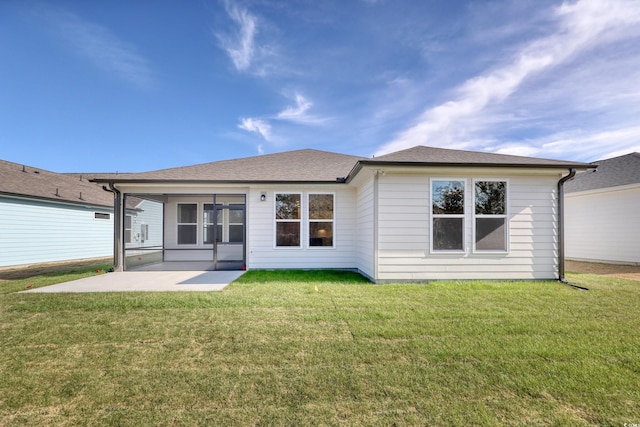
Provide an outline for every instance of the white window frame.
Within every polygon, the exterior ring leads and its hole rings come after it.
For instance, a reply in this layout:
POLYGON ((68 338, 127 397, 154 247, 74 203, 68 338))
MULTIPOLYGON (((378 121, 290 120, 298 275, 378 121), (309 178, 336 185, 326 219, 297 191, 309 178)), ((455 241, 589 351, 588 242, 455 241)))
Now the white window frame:
POLYGON ((303 193, 298 191, 278 191, 274 193, 273 202, 272 219, 274 220, 273 241, 274 249, 282 250, 293 249, 303 249, 305 233, 303 231, 303 220, 306 207, 305 204, 305 199, 303 193), (298 195, 300 199, 299 218, 297 219, 277 219, 277 201, 278 195, 298 195), (277 223, 295 223, 298 222, 299 234, 299 246, 277 246, 277 223))
POLYGON ((431 177, 429 183, 429 217, 430 253, 440 255, 452 254, 457 255, 467 253, 466 236, 466 218, 469 207, 468 198, 468 178, 450 177, 431 177), (464 188, 464 193, 463 214, 433 214, 433 183, 436 181, 458 181, 463 182, 464 188), (458 250, 457 249, 451 250, 434 249, 434 218, 462 218, 462 249, 458 250))
POLYGON ((307 192, 306 216, 305 220, 306 226, 306 230, 305 243, 309 249, 316 250, 321 250, 336 249, 336 196, 335 192, 307 192), (333 199, 332 219, 328 220, 324 219, 310 219, 310 207, 311 205, 310 200, 312 195, 331 195, 333 199), (317 222, 332 223, 332 246, 313 246, 310 244, 311 234, 310 228, 311 226, 311 222, 317 222))
POLYGON ((200 212, 200 203, 198 209, 198 220, 203 222, 198 224, 198 233, 202 240, 201 239, 202 246, 208 248, 213 246, 215 242, 209 243, 205 243, 205 226, 210 226, 217 227, 217 218, 213 218, 214 223, 205 222, 205 214, 206 208, 205 210, 206 205, 211 205, 213 210, 215 211, 215 206, 213 202, 205 202, 201 204, 202 208, 200 212))
POLYGON ((201 210, 200 207, 200 203, 196 202, 188 202, 177 202, 176 205, 176 242, 175 240, 177 246, 188 246, 195 247, 199 245, 202 240, 200 236, 202 229, 200 225, 200 214, 201 210), (179 243, 179 225, 193 225, 196 225, 196 243, 179 243), (179 222, 179 209, 180 205, 196 205, 196 223, 183 223, 179 222))
POLYGON ((472 245, 474 253, 485 254, 502 254, 509 253, 509 219, 510 183, 507 178, 473 178, 472 189, 472 245), (505 213, 500 215, 486 214, 476 214, 476 182, 504 182, 506 187, 505 192, 505 213), (485 250, 476 248, 476 244, 477 240, 476 235, 476 218, 504 218, 504 228, 505 250, 485 250))
MULTIPOLYGON (((231 222, 231 211, 238 209, 234 209, 228 208, 230 209, 223 209, 223 235, 222 242, 227 243, 240 243, 238 242, 230 242, 231 236, 231 226, 239 226, 237 225, 243 226, 244 222, 239 223, 235 222, 231 222)), ((235 204, 231 203, 230 204, 226 204, 226 206, 232 206, 235 204)), ((244 220, 246 223, 246 218, 244 220)))

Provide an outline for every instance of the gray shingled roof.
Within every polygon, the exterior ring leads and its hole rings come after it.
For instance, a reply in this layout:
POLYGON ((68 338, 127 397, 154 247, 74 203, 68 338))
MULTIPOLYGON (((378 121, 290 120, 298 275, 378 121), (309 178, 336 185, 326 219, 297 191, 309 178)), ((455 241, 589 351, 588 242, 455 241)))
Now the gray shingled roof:
POLYGON ((481 166, 522 166, 555 167, 563 168, 568 167, 585 167, 585 163, 529 157, 470 151, 449 149, 421 146, 418 146, 408 149, 373 158, 363 163, 389 162, 396 163, 412 163, 434 165, 458 165, 481 166))
POLYGON ((405 150, 374 158, 367 158, 308 149, 214 162, 190 166, 140 173, 96 176, 95 181, 100 182, 229 182, 336 182, 343 178, 352 179, 364 165, 455 166, 536 167, 568 168, 573 167, 584 169, 590 165, 583 163, 467 151, 419 146, 405 150))
POLYGON ((96 177, 97 182, 134 182, 157 181, 179 181, 196 182, 200 181, 235 182, 336 182, 337 177, 346 177, 355 164, 362 158, 353 156, 310 149, 293 151, 227 160, 182 167, 140 173, 122 174, 96 177))
POLYGON ((589 171, 579 174, 572 180, 565 183, 565 191, 568 193, 614 187, 619 186, 640 183, 640 153, 636 152, 610 159, 600 160, 593 163, 599 166, 595 172, 589 171))
POLYGON ((74 177, 40 169, 0 160, 0 194, 51 200, 63 202, 97 206, 113 207, 113 195, 103 190, 101 186, 91 182, 85 177, 74 177))

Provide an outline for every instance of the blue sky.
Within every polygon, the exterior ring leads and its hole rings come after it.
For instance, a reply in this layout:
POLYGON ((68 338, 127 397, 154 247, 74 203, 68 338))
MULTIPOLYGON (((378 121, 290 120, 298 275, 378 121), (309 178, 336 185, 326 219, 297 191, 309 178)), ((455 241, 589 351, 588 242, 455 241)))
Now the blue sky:
POLYGON ((520 0, 481 1, 365 0, 234 1, 230 0, 46 1, 0 1, 0 159, 61 172, 88 171, 142 171, 305 148, 371 156, 420 145, 583 161, 590 161, 640 151, 640 0, 586 0, 576 1, 520 0))

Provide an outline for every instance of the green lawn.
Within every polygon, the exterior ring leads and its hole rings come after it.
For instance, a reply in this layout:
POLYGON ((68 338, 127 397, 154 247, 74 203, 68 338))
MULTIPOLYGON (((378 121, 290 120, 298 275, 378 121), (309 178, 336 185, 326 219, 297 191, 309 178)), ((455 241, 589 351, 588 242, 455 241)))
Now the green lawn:
POLYGON ((640 423, 640 282, 569 273, 568 279, 591 290, 582 292, 555 282, 440 282, 424 285, 372 285, 351 274, 250 272, 220 293, 21 294, 16 291, 67 279, 65 275, 0 283, 0 425, 402 425, 614 425, 640 423))

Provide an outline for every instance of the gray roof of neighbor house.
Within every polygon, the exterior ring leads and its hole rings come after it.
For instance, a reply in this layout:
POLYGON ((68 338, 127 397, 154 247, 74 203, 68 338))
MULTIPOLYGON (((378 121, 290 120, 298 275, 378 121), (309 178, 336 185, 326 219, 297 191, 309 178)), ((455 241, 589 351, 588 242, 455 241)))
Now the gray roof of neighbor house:
POLYGON ((640 183, 640 153, 636 152, 625 155, 598 161, 593 163, 599 167, 594 171, 589 171, 579 174, 573 179, 565 183, 565 191, 568 193, 592 190, 640 183))
POLYGON ((229 183, 252 182, 304 182, 309 183, 344 182, 353 178, 364 165, 434 166, 524 167, 557 168, 569 168, 574 167, 584 169, 591 166, 584 163, 506 155, 419 146, 375 158, 366 158, 311 149, 307 149, 214 162, 148 172, 95 176, 95 182, 129 182, 134 183, 167 181, 172 182, 214 182, 229 183))
POLYGON ((89 181, 88 177, 70 176, 28 166, 0 160, 0 195, 5 195, 50 200, 61 202, 96 206, 113 207, 113 194, 103 190, 101 186, 89 181))

